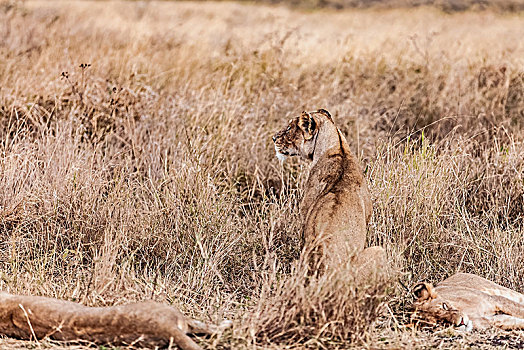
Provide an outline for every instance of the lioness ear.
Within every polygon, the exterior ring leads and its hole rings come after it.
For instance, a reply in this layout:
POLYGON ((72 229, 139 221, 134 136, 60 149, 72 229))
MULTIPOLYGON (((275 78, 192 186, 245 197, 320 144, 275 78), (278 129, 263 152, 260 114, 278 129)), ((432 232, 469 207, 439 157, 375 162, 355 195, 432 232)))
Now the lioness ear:
POLYGON ((326 110, 324 109, 321 109, 317 110, 317 113, 320 113, 324 115, 329 119, 332 121, 333 121, 333 120, 330 113, 326 110))
POLYGON ((304 111, 299 118, 298 125, 304 133, 305 140, 309 140, 312 138, 316 128, 316 123, 312 116, 308 113, 304 111))
POLYGON ((430 283, 423 282, 418 284, 413 288, 413 293, 418 300, 419 301, 436 298, 436 294, 433 287, 430 283))

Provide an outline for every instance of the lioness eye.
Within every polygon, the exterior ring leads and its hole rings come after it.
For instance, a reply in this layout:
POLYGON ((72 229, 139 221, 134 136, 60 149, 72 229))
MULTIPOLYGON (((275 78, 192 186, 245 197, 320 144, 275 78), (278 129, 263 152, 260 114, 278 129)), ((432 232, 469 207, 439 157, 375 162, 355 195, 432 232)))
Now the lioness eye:
POLYGON ((448 310, 449 308, 447 304, 445 302, 444 304, 443 302, 442 307, 444 310, 448 310))

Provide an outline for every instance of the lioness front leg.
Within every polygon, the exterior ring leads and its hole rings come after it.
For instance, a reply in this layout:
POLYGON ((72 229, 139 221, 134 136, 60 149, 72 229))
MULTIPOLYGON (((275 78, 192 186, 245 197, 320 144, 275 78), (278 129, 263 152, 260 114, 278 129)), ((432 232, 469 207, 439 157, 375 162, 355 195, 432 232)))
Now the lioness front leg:
POLYGON ((524 329, 524 319, 522 318, 515 317, 510 315, 498 314, 500 315, 496 315, 491 318, 490 322, 493 326, 506 330, 520 329, 524 329))
POLYGON ((510 299, 500 295, 491 296, 491 298, 494 301, 497 313, 498 311, 506 315, 510 315, 524 320, 524 305, 516 302, 510 299))

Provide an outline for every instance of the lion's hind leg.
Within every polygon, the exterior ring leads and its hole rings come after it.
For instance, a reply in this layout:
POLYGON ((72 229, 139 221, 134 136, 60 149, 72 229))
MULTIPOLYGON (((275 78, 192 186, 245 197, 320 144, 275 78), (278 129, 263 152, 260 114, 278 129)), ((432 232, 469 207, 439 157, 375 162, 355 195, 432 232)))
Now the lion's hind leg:
POLYGON ((370 283, 372 282, 384 274, 389 275, 385 250, 379 246, 373 246, 365 249, 353 257, 352 263, 355 273, 357 284, 366 283, 370 283))

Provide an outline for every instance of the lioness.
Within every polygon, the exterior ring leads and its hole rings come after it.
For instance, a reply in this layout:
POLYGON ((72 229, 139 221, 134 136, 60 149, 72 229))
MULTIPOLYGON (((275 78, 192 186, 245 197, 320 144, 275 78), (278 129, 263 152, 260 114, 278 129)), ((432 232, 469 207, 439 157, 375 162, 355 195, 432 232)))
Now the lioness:
POLYGON ((336 266, 344 263, 350 257, 354 257, 355 265, 367 265, 371 262, 384 262, 384 250, 378 246, 364 250, 366 239, 366 227, 372 213, 372 205, 366 182, 356 157, 352 154, 345 138, 335 124, 329 112, 323 109, 312 112, 304 112, 299 116, 290 120, 287 126, 273 136, 277 158, 283 160, 288 156, 298 156, 311 162, 311 167, 300 209, 303 220, 302 236, 306 249, 309 249, 314 262, 321 261, 323 267, 336 266))
POLYGON ((414 312, 412 316, 416 320, 422 320, 434 324, 441 322, 453 325, 462 330, 483 329, 490 327, 496 327, 504 329, 524 329, 524 295, 499 285, 484 278, 472 274, 458 273, 441 282, 435 287, 428 283, 419 283, 412 289, 417 299, 413 305, 414 312))
POLYGON ((211 334, 230 325, 229 320, 218 326, 210 326, 198 321, 187 319, 176 308, 156 302, 150 301, 111 307, 88 307, 77 303, 44 297, 11 295, 0 291, 0 334, 22 339, 41 338, 48 337, 52 339, 65 341, 82 340, 99 344, 126 345, 132 344, 143 347, 164 347, 172 343, 184 350, 197 350, 202 349, 185 333, 204 333, 211 334))

